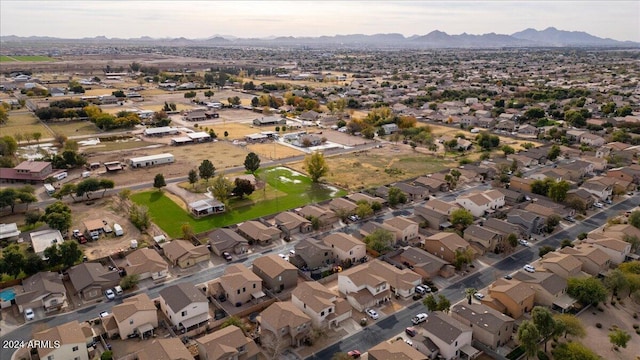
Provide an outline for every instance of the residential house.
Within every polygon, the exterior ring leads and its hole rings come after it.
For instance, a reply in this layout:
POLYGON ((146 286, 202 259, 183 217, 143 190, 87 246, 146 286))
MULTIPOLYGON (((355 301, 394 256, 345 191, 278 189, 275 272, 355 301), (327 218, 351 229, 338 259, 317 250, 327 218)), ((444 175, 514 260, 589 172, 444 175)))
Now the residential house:
POLYGON ((399 182, 392 185, 401 190, 406 196, 409 201, 415 201, 424 199, 429 197, 429 191, 426 187, 420 186, 416 186, 403 182, 399 182))
POLYGON ((387 203, 388 202, 384 199, 379 197, 371 196, 367 194, 363 193, 354 193, 347 195, 347 198, 352 201, 356 203, 360 201, 365 201, 370 204, 377 202, 383 205, 387 203))
POLYGON ((567 294, 567 280, 551 272, 543 271, 537 271, 533 273, 522 271, 518 271, 513 275, 513 279, 528 284, 530 288, 534 290, 535 294, 534 299, 534 304, 561 309, 569 309, 576 301, 567 294))
POLYGON ((279 239, 282 233, 281 230, 274 226, 267 226, 259 221, 250 220, 244 222, 239 225, 237 230, 239 234, 243 236, 248 240, 249 244, 254 243, 261 245, 267 245, 279 239))
POLYGON ((420 325, 424 330, 426 336, 430 338, 439 349, 439 355, 445 360, 455 359, 462 357, 462 353, 468 354, 467 356, 475 354, 477 351, 471 347, 472 337, 472 329, 468 326, 450 316, 440 311, 436 311, 429 314, 427 320, 420 325))
POLYGON ((599 147, 604 145, 606 140, 602 137, 594 134, 588 133, 584 133, 580 138, 580 143, 583 144, 594 147, 599 147))
MULTIPOLYGON (((340 293, 344 294, 350 305, 358 311, 363 312, 366 308, 378 305, 391 300, 391 292, 388 280, 370 270, 368 265, 372 262, 359 266, 353 267, 338 274, 338 288, 340 293)), ((373 261, 381 262, 378 259, 373 261)))
POLYGON ((16 223, 10 223, 6 224, 2 223, 4 224, 0 224, 0 241, 4 240, 7 241, 17 241, 21 232, 18 228, 16 223))
POLYGON ((48 229, 46 230, 34 231, 29 234, 32 248, 34 253, 39 256, 44 260, 48 260, 44 254, 45 249, 55 244, 59 246, 65 241, 62 235, 59 230, 48 229))
POLYGON ((307 233, 313 230, 311 221, 293 212, 286 211, 278 214, 275 218, 275 222, 277 227, 282 231, 286 238, 291 238, 291 236, 300 233, 307 233))
POLYGON ((491 252, 495 250, 496 246, 503 243, 505 236, 501 232, 495 231, 487 227, 479 226, 474 224, 467 227, 464 231, 463 236, 464 240, 468 241, 479 254, 483 254, 487 252, 491 252))
POLYGON ((185 346, 179 338, 168 337, 168 338, 153 339, 143 344, 140 349, 136 351, 134 356, 139 360, 193 360, 194 357, 185 346))
POLYGON ((631 244, 623 240, 612 238, 607 238, 607 237, 595 239, 590 236, 583 241, 586 243, 591 244, 604 252, 608 255, 611 260, 612 264, 618 265, 627 260, 627 258, 631 252, 631 244))
MULTIPOLYGON (((579 181, 583 178, 589 175, 592 175, 594 171, 594 165, 590 162, 579 160, 575 160, 568 164, 563 164, 561 168, 568 171, 569 180, 574 181, 579 181)), ((560 169, 559 167, 555 169, 560 169)))
POLYGON ((592 178, 584 182, 580 188, 588 192, 594 196, 600 201, 611 200, 613 192, 613 186, 594 180, 596 178, 592 178))
POLYGON ((310 336, 312 325, 311 318, 303 312, 290 301, 276 302, 271 305, 260 313, 258 321, 260 325, 260 335, 263 346, 270 348, 275 348, 285 346, 301 346, 310 336))
POLYGON ((384 130, 384 134, 387 135, 389 135, 398 132, 399 128, 398 128, 397 124, 393 123, 389 124, 385 124, 380 127, 384 130))
POLYGON ((343 198, 335 198, 328 203, 328 207, 332 210, 337 213, 343 213, 350 214, 354 213, 358 206, 353 202, 343 198))
POLYGON ((41 344, 53 344, 50 346, 36 346, 31 349, 24 348, 27 350, 35 351, 40 359, 46 360, 62 359, 87 360, 94 357, 90 357, 87 345, 93 342, 93 334, 90 325, 86 322, 80 324, 77 319, 33 334, 33 340, 41 344))
POLYGON ((360 240, 348 234, 339 232, 337 233, 329 234, 322 239, 325 244, 332 249, 332 252, 338 261, 343 262, 355 263, 366 256, 366 245, 360 240))
POLYGON ((340 220, 334 211, 319 206, 313 205, 308 205, 295 211, 297 212, 297 214, 307 219, 318 219, 319 223, 319 229, 324 229, 331 228, 334 224, 340 220))
POLYGON ((273 292, 280 292, 286 289, 296 288, 298 276, 298 270, 294 265, 275 254, 265 255, 254 260, 252 270, 256 275, 262 279, 264 288, 265 288, 273 292))
POLYGON ((446 181, 428 176, 423 176, 414 180, 414 185, 416 185, 424 187, 431 193, 441 192, 448 191, 449 187, 448 183, 446 181))
POLYGON ((532 310, 534 303, 535 295, 535 291, 527 284, 517 280, 498 279, 488 288, 488 295, 481 302, 516 319, 520 318, 524 313, 532 310))
POLYGON ((291 294, 291 303, 311 318, 313 326, 317 328, 336 327, 343 321, 351 317, 352 313, 352 308, 346 300, 341 298, 321 284, 314 281, 310 281, 302 283, 295 288, 291 294))
POLYGON ((585 210, 592 207, 595 201, 594 196, 588 191, 579 187, 578 189, 572 189, 567 191, 566 198, 566 202, 569 203, 578 202, 585 210))
POLYGON ((509 189, 519 191, 521 191, 529 193, 532 191, 531 186, 535 179, 523 178, 521 178, 516 176, 512 176, 509 183, 509 189))
POLYGON ((389 284, 391 292, 397 297, 400 297, 406 299, 412 296, 414 293, 415 286, 422 284, 422 277, 408 268, 400 269, 384 261, 375 260, 359 266, 360 271, 368 271, 381 277, 387 280, 389 284))
MULTIPOLYGON (((122 303, 112 307, 112 316, 115 321, 117 328, 117 332, 122 340, 128 339, 128 335, 137 334, 144 338, 145 333, 151 332, 158 327, 157 309, 146 293, 141 294, 124 299, 122 303)), ((108 323, 109 320, 102 319, 104 324, 108 323)), ((113 334, 108 335, 113 337, 113 334)))
POLYGON ((102 297, 105 290, 113 287, 119 284, 120 280, 120 275, 118 271, 109 270, 99 263, 85 262, 70 268, 68 272, 71 283, 77 294, 85 301, 102 297))
POLYGON ((582 264, 581 270, 586 273, 595 276, 603 275, 611 268, 611 258, 606 253, 595 246, 588 244, 578 244, 571 247, 565 247, 559 250, 560 253, 569 254, 579 260, 582 264))
POLYGON ((253 299, 257 300, 265 296, 262 290, 262 279, 257 275, 242 264, 233 264, 227 266, 222 276, 208 283, 208 293, 219 298, 222 296, 227 299, 231 304, 240 305, 247 303, 253 299))
POLYGON ((201 262, 207 262, 210 258, 210 252, 207 246, 205 245, 194 246, 190 241, 184 240, 174 240, 162 246, 163 252, 172 265, 182 268, 189 267, 201 262))
POLYGON ((470 248, 470 244, 456 233, 441 232, 422 239, 423 248, 432 254, 450 263, 455 263, 456 252, 463 252, 470 248))
POLYGON ((629 166, 611 169, 607 171, 606 176, 617 179, 626 181, 637 185, 640 184, 640 165, 636 164, 633 164, 629 166))
POLYGON ((490 307, 482 304, 470 304, 462 302, 455 305, 451 308, 451 317, 472 329, 472 338, 494 350, 504 345, 511 340, 514 328, 514 319, 506 315, 501 313, 490 307))
POLYGON ((532 137, 536 137, 538 133, 538 128, 528 124, 526 124, 520 126, 517 131, 519 136, 532 137))
POLYGON ((314 269, 334 263, 334 258, 333 249, 321 241, 312 238, 308 238, 299 241, 294 247, 296 255, 296 258, 301 258, 309 269, 314 269))
POLYGON ((22 281, 23 292, 16 295, 15 302, 18 306, 18 310, 22 313, 25 309, 30 308, 34 309, 43 308, 45 312, 55 311, 61 309, 67 300, 65 287, 62 280, 61 275, 55 272, 43 271, 29 277, 22 281))
POLYGON ((208 235, 208 242, 211 247, 211 249, 216 255, 221 256, 223 252, 227 252, 237 254, 243 254, 247 252, 248 248, 248 241, 237 233, 230 229, 226 228, 220 228, 215 230, 208 235))
POLYGON ((196 325, 205 323, 210 319, 209 312, 208 300, 204 293, 192 283, 185 282, 166 287, 159 292, 160 304, 160 309, 167 317, 173 326, 175 326, 179 329, 188 329, 196 325))
POLYGON ((12 168, 8 168, 0 167, 0 183, 28 183, 32 184, 44 182, 44 180, 53 174, 52 162, 43 161, 24 161, 12 168))
POLYGON ((195 339, 198 351, 199 359, 204 360, 226 360, 230 359, 237 360, 257 360, 258 356, 261 352, 259 347, 251 338, 247 337, 241 329, 234 325, 231 325, 199 338, 195 339))
POLYGON ((454 267, 449 263, 419 248, 413 247, 406 247, 399 255, 399 261, 408 266, 417 274, 426 279, 432 279, 439 275, 445 278, 450 277, 454 275, 454 267))
POLYGON ((456 203, 468 210, 476 217, 481 217, 487 212, 493 212, 497 209, 502 207, 505 203, 504 195, 500 192, 496 190, 487 190, 489 191, 471 193, 459 196, 456 199, 456 203))
POLYGON ((517 153, 513 154, 507 155, 506 159, 511 162, 515 161, 517 164, 518 168, 526 168, 534 166, 537 166, 538 164, 537 160, 527 156, 522 153, 517 153))
POLYGON ((396 216, 389 219, 383 220, 383 227, 395 234, 395 240, 405 242, 410 241, 418 237, 418 228, 419 228, 417 223, 407 218, 399 216, 396 216))
POLYGON ((139 279, 141 280, 149 278, 156 280, 167 277, 168 273, 168 265, 158 252, 152 248, 143 248, 135 251, 126 256, 126 264, 125 269, 128 275, 138 275, 139 279))
POLYGON ((506 221, 495 218, 489 218, 482 223, 484 227, 496 232, 502 233, 505 238, 510 234, 514 234, 518 236, 525 237, 528 235, 523 228, 516 224, 511 223, 506 221))
POLYGON ((582 263, 575 257, 568 254, 555 251, 547 253, 540 261, 540 265, 546 270, 554 273, 565 279, 581 276, 582 263))
POLYGON ((522 202, 525 201, 525 195, 521 192, 509 189, 503 188, 497 188, 496 190, 502 193, 505 197, 505 204, 511 206, 522 202))
POLYGON ((524 231, 526 235, 538 234, 542 233, 546 224, 546 217, 544 217, 532 212, 525 211, 521 209, 515 209, 510 211, 507 215, 507 220, 509 223, 519 225, 524 231))
POLYGON ((429 357, 403 341, 396 340, 398 341, 387 342, 383 342, 369 349, 368 354, 368 359, 373 360, 385 360, 389 359, 398 360, 427 360, 431 358, 429 357))

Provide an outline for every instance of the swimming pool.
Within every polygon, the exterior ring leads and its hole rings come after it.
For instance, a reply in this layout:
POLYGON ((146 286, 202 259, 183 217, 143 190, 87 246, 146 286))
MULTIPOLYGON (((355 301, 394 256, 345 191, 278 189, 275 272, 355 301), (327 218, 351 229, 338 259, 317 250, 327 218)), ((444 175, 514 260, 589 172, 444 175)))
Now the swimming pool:
POLYGON ((16 294, 13 288, 9 288, 2 291, 0 291, 0 301, 5 302, 7 302, 15 299, 16 294))

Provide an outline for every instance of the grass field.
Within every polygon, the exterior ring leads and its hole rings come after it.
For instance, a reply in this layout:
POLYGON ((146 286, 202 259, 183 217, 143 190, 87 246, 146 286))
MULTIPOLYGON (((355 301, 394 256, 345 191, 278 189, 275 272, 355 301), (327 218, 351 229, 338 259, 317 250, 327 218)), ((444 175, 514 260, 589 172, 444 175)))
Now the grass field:
POLYGON ((0 62, 48 62, 55 61, 57 60, 46 56, 7 56, 3 55, 1 56, 0 57, 0 62))
MULTIPOLYGON (((416 177, 430 173, 433 173, 452 166, 452 161, 440 159, 428 155, 389 146, 384 148, 326 158, 330 171, 322 180, 348 190, 360 190, 378 186, 416 177)), ((299 162, 291 165, 295 170, 303 171, 303 162, 299 162)))
POLYGON ((153 221, 172 237, 181 237, 181 225, 187 223, 191 225, 196 233, 203 232, 215 228, 231 225, 244 221, 272 214, 335 197, 343 196, 347 193, 343 190, 312 183, 310 179, 303 175, 282 167, 263 170, 261 176, 268 184, 264 190, 258 190, 245 200, 231 201, 230 205, 231 209, 225 213, 204 218, 196 219, 192 217, 179 205, 163 193, 156 191, 148 191, 135 194, 131 197, 134 202, 148 207, 153 221))
POLYGON ((23 110, 11 111, 9 113, 7 124, 0 126, 0 134, 5 135, 10 135, 12 136, 18 133, 24 134, 38 132, 42 133, 42 139, 50 138, 53 136, 43 124, 31 113, 23 110))
POLYGON ((128 141, 124 142, 102 142, 98 145, 92 146, 81 147, 83 152, 90 153, 113 151, 123 150, 136 149, 147 146, 153 145, 155 144, 142 141, 128 141))
POLYGON ((49 127, 56 133, 63 134, 67 136, 67 137, 79 135, 87 135, 96 134, 100 131, 92 122, 86 121, 72 121, 68 122, 62 122, 49 124, 49 127))

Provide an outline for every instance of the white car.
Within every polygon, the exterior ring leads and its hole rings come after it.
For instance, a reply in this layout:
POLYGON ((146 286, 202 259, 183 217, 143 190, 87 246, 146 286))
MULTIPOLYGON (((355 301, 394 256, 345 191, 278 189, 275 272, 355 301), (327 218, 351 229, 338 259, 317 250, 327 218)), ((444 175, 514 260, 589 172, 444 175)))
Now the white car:
POLYGON ((414 325, 420 324, 421 323, 427 320, 428 316, 428 314, 424 313, 420 313, 411 319, 411 320, 414 325))
POLYGON ((519 244, 520 244, 526 247, 529 247, 530 245, 531 244, 527 241, 523 239, 520 239, 518 240, 519 244))
POLYGON ((598 202, 595 202, 593 205, 594 207, 599 208, 603 208, 603 204, 598 202))
POLYGON ((535 273, 536 271, 534 267, 530 265, 529 266, 528 264, 523 267, 524 270, 531 273, 535 273))
POLYGON ((29 308, 28 308, 24 310, 25 319, 28 321, 32 320, 36 317, 35 316, 33 309, 29 308))
POLYGON ((115 294, 113 290, 111 289, 107 289, 105 292, 105 296, 106 296, 108 300, 112 300, 115 299, 115 294))
POLYGON ((484 299, 485 295, 481 293, 478 292, 473 295, 476 299, 480 300, 484 299))
POLYGON ((375 310, 371 309, 366 309, 365 311, 368 316, 374 320, 377 320, 379 317, 379 315, 375 310))

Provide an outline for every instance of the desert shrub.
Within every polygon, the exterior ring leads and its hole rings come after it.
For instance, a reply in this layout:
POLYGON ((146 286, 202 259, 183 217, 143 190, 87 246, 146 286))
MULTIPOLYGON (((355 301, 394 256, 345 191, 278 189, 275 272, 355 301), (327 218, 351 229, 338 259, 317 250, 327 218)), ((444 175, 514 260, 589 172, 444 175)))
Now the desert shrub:
POLYGON ((601 329, 602 328, 602 324, 601 323, 597 323, 595 324, 596 328, 601 329))

